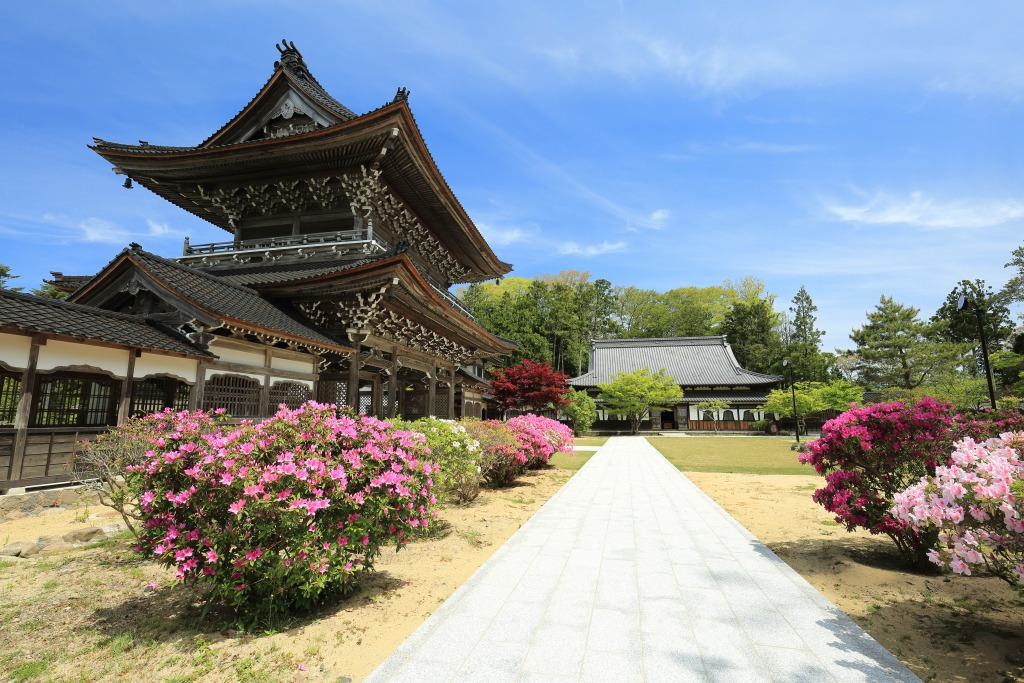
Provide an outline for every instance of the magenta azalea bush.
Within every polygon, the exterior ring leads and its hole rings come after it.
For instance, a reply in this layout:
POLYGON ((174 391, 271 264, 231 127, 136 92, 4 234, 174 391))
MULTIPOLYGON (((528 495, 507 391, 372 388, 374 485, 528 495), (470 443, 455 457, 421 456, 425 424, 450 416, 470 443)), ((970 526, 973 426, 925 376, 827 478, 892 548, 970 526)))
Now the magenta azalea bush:
POLYGON ((310 402, 295 410, 284 409, 263 422, 213 430, 210 416, 202 412, 160 413, 157 435, 143 463, 132 473, 144 522, 139 541, 140 552, 175 569, 178 581, 204 583, 211 587, 211 598, 225 602, 252 622, 264 622, 295 608, 307 608, 329 598, 352 592, 357 571, 370 571, 383 543, 402 545, 413 530, 428 524, 432 516, 431 476, 437 467, 424 457, 423 435, 395 430, 387 423, 366 416, 337 415, 335 407, 310 402))
POLYGON ((565 425, 553 419, 532 414, 527 414, 510 419, 506 423, 520 441, 526 447, 533 450, 533 455, 526 465, 530 468, 538 468, 547 465, 555 452, 564 451, 572 453, 574 438, 572 430, 565 425))
POLYGON ((971 566, 981 566, 1015 586, 1024 583, 1024 452, 1024 430, 981 442, 968 438, 957 443, 948 464, 937 466, 933 477, 925 477, 894 497, 893 516, 921 535, 938 530, 938 545, 928 552, 928 558, 939 567, 947 566, 956 574, 971 575, 971 566))
POLYGON ((892 514, 893 497, 947 460, 954 431, 954 415, 952 405, 925 398, 915 405, 899 403, 880 404, 852 409, 825 423, 820 440, 811 443, 809 452, 799 455, 801 461, 812 465, 825 479, 826 485, 815 492, 813 498, 850 530, 863 528, 874 534, 886 534, 909 561, 920 564, 926 562, 925 554, 934 541, 934 533, 916 528, 892 514))

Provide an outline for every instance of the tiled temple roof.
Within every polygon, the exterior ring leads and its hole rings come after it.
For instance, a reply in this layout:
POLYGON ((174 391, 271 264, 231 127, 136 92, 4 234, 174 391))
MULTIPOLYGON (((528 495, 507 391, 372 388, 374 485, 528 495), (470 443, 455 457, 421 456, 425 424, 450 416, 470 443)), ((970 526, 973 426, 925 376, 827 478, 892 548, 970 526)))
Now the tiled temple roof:
POLYGON ((663 369, 681 386, 766 386, 781 382, 781 377, 754 372, 741 368, 724 336, 641 339, 600 340, 592 342, 590 371, 569 381, 573 386, 591 387, 612 381, 615 374, 646 368, 654 372, 663 369))
POLYGON ((88 306, 8 290, 0 288, 0 327, 12 327, 22 331, 41 332, 177 354, 196 357, 210 355, 177 333, 137 316, 108 311, 88 306))

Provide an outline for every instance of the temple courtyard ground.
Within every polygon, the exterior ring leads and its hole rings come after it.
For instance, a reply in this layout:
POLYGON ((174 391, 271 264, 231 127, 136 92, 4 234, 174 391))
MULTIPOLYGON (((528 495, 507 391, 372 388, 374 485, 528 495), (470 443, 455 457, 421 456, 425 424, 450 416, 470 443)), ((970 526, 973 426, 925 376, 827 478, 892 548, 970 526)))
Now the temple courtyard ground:
MULTIPOLYGON (((199 620, 199 592, 170 587, 171 573, 126 553, 128 540, 115 539, 20 560, 0 560, 0 624, 7 646, 0 656, 1 680, 149 680, 188 681, 363 680, 461 586, 456 602, 516 545, 514 534, 553 495, 563 490, 522 532, 545 525, 545 511, 558 509, 573 487, 607 468, 615 453, 606 448, 596 455, 556 456, 556 468, 530 473, 518 487, 485 493, 471 506, 443 509, 438 533, 397 553, 387 552, 356 596, 269 631, 247 634, 199 620), (569 479, 589 458, 593 462, 569 479)), ((796 458, 782 440, 725 438, 671 440, 691 444, 670 457, 687 475, 748 530, 923 680, 978 681, 1024 680, 1024 603, 1006 584, 991 578, 954 579, 906 572, 890 551, 887 540, 843 531, 809 498, 818 481, 815 476, 770 474, 770 464, 793 467, 796 458), (758 473, 723 473, 706 460, 714 452, 705 442, 742 453, 720 469, 748 468, 758 473)), ((764 607, 756 593, 733 597, 739 606, 706 603, 694 613, 684 594, 680 600, 692 638, 681 639, 640 619, 638 649, 627 646, 617 632, 635 633, 625 610, 597 606, 597 600, 624 600, 608 592, 595 598, 585 639, 570 625, 540 630, 524 654, 535 662, 544 649, 583 652, 579 672, 599 661, 603 674, 647 649, 698 655, 667 661, 710 678, 707 663, 720 672, 729 652, 747 662, 728 638, 721 647, 697 628, 708 615, 718 630, 729 613, 751 639, 756 661, 767 665, 753 680, 768 680, 773 673, 790 681, 788 665, 813 675, 815 660, 765 658, 776 647, 799 651, 792 641, 758 644, 773 637, 755 618, 764 607)), ((83 526, 111 524, 109 512, 95 505, 0 522, 0 543, 29 540, 83 526)), ((568 591, 550 594, 541 584, 509 587, 535 605, 542 599, 570 601, 550 623, 580 618, 587 607, 575 597, 594 576, 562 567, 568 591)), ((887 675, 904 673, 872 645, 867 669, 836 665, 827 675, 856 679, 880 664, 887 675)), ((839 655, 842 662, 853 663, 867 641, 819 600, 818 605, 855 647, 839 655)), ((614 489, 593 511, 624 533, 624 499, 614 489)), ((683 544, 661 545, 670 560, 698 557, 717 582, 727 565, 685 552, 683 544)), ((653 557, 651 528, 633 517, 636 555, 653 557)), ((636 583, 637 600, 669 589, 662 571, 661 578, 636 583)), ((618 533, 609 570, 627 571, 627 546, 618 533)), ((743 529, 722 516, 720 531, 755 548, 743 529)), ((674 470, 663 468, 654 478, 663 489, 675 477, 686 483, 674 470)), ((771 554, 762 552, 752 561, 772 563, 771 554)), ((715 506, 707 501, 703 515, 712 520, 715 506)), ((504 662, 521 646, 506 645, 504 662)), ((473 618, 482 619, 494 607, 483 607, 473 618)), ((389 671, 410 648, 398 650, 389 671)), ((647 679, 656 680, 660 670, 651 666, 647 679)), ((675 619, 670 607, 657 618, 675 619)), ((649 464, 648 479, 660 470, 649 464)), ((695 488, 686 495, 699 503, 695 488)), ((785 578, 798 587, 800 578, 785 578)))

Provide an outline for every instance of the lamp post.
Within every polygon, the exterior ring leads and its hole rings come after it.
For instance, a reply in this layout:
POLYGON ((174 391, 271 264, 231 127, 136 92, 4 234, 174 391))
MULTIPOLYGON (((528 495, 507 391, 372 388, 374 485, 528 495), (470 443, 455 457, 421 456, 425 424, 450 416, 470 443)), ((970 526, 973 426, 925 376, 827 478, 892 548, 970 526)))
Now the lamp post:
MULTIPOLYGON (((793 410, 795 439, 797 444, 800 444, 799 433, 799 422, 797 412, 797 406, 795 394, 795 384, 793 380, 793 375, 791 367, 789 371, 793 410)), ((783 359, 783 367, 786 368, 790 367, 788 359, 783 359)))
POLYGON ((993 379, 991 371, 984 327, 984 313, 980 307, 971 299, 966 294, 962 294, 958 299, 957 306, 957 311, 961 311, 969 301, 975 313, 977 320, 979 333, 982 349, 983 359, 992 411, 996 409, 996 402, 993 379))

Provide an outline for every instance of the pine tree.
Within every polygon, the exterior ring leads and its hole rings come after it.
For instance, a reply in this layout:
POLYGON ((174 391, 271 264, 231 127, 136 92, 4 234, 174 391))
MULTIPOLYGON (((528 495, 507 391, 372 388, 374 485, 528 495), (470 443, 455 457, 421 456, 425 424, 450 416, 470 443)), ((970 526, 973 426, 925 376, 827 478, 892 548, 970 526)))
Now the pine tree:
POLYGON ((827 381, 829 373, 828 357, 821 352, 820 346, 824 331, 816 329, 816 317, 813 313, 818 310, 805 287, 802 286, 792 300, 792 305, 789 309, 792 315, 789 328, 789 336, 786 353, 792 367, 793 379, 797 381, 827 381))

